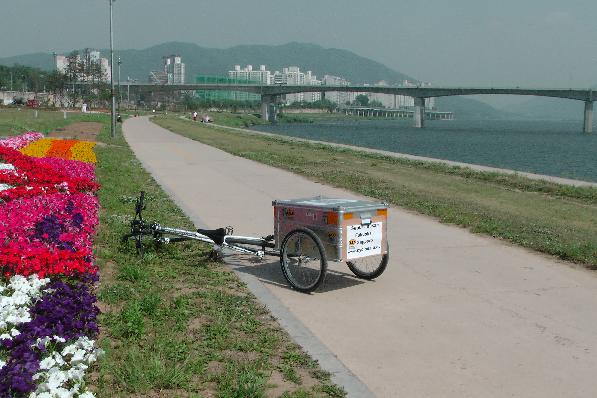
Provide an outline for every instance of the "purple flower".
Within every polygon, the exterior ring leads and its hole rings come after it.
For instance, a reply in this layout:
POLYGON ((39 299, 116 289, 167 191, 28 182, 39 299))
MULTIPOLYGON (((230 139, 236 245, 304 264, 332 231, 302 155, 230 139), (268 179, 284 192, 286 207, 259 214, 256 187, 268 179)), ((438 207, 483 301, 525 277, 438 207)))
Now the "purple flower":
POLYGON ((40 351, 33 348, 39 338, 56 335, 63 338, 67 341, 76 339, 81 336, 96 337, 99 331, 96 320, 99 310, 94 304, 96 300, 95 296, 91 293, 87 284, 81 283, 68 284, 61 281, 53 281, 45 287, 51 290, 32 306, 30 311, 32 320, 19 326, 20 334, 11 340, 3 340, 2 345, 10 351, 9 358, 6 364, 0 371, 0 398, 7 397, 23 397, 35 390, 35 384, 31 377, 39 370, 40 351))
POLYGON ((74 208, 74 204, 72 200, 69 200, 66 205, 65 210, 68 214, 71 214, 73 212, 74 208))
POLYGON ((74 226, 80 229, 84 221, 84 218, 82 214, 78 212, 72 215, 72 221, 74 226))
POLYGON ((38 221, 35 225, 35 233, 33 237, 45 242, 59 243, 59 239, 62 232, 64 228, 55 215, 45 215, 42 221, 38 221))

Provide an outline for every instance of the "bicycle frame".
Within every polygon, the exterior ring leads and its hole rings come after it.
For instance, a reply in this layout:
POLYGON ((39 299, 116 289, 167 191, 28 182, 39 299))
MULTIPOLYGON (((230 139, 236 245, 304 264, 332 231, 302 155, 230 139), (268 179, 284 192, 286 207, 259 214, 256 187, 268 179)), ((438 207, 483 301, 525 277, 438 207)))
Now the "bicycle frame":
POLYGON ((159 242, 167 244, 173 242, 178 242, 188 240, 195 240, 207 243, 212 245, 214 249, 220 251, 225 248, 244 254, 251 254, 263 259, 264 255, 279 256, 279 251, 275 250, 266 250, 266 248, 270 248, 274 245, 269 241, 263 238, 258 238, 228 234, 224 236, 223 244, 219 245, 209 237, 198 232, 175 228, 161 226, 160 224, 155 223, 151 225, 154 236, 159 242), (253 249, 241 246, 238 244, 257 246, 262 248, 261 250, 253 249), (166 236, 160 236, 166 234, 176 236, 172 238, 166 236))
POLYGON ((197 231, 191 231, 178 228, 165 227, 158 223, 154 222, 148 222, 143 219, 142 212, 145 208, 145 193, 142 191, 135 205, 135 215, 131 223, 131 232, 122 237, 124 242, 133 237, 137 242, 137 250, 142 252, 142 245, 141 240, 143 236, 152 236, 154 241, 165 244, 182 241, 193 240, 204 242, 210 244, 217 251, 221 253, 223 248, 246 254, 250 254, 262 258, 266 255, 279 256, 280 252, 277 250, 269 250, 276 246, 272 241, 273 235, 264 238, 260 238, 244 236, 232 235, 233 230, 232 227, 225 227, 226 233, 222 238, 222 243, 218 244, 210 237, 197 231), (245 245, 260 247, 262 250, 240 246, 245 245))

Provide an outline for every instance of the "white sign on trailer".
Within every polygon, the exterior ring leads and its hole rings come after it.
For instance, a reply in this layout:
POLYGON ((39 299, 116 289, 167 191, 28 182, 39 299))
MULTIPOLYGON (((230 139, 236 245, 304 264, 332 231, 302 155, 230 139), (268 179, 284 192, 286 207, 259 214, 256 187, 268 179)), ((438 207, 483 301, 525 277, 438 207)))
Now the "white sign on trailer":
POLYGON ((381 249, 383 224, 382 222, 375 222, 375 223, 356 225, 351 225, 347 226, 347 260, 365 257, 382 253, 382 247, 381 249))

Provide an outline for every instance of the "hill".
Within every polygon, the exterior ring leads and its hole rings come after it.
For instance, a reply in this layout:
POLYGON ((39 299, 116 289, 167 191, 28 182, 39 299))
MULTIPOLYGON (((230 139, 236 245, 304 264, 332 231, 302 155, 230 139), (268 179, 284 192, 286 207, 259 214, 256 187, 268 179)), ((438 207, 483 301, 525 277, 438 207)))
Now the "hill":
MULTIPOLYGON (((116 51, 115 54, 122 58, 121 73, 123 81, 128 76, 145 82, 150 70, 160 69, 162 56, 179 53, 185 62, 187 81, 191 82, 197 74, 224 75, 236 64, 267 65, 269 70, 280 70, 283 66, 298 65, 303 70, 311 70, 319 77, 328 74, 341 76, 356 84, 369 83, 385 80, 391 83, 398 83, 406 79, 416 80, 408 76, 393 70, 380 63, 358 55, 346 50, 331 48, 327 49, 318 45, 301 43, 290 43, 276 46, 262 45, 242 45, 224 49, 208 48, 189 43, 168 42, 140 50, 133 49, 116 51)), ((53 64, 52 54, 36 53, 4 58, 0 58, 0 64, 7 65, 19 64, 47 69, 51 69, 53 64)), ((109 53, 106 49, 100 51, 104 57, 108 57, 109 53)))
POLYGON ((513 112, 499 110, 484 102, 469 97, 457 96, 452 97, 440 97, 436 99, 436 105, 439 110, 444 111, 453 111, 457 119, 502 119, 519 117, 518 115, 514 115, 513 112))
MULTIPOLYGON (((241 45, 225 49, 208 48, 189 43, 168 42, 140 50, 132 49, 115 51, 116 55, 121 57, 121 80, 125 81, 128 77, 147 82, 149 71, 161 69, 162 56, 179 53, 186 65, 186 77, 188 82, 192 82, 197 74, 216 75, 224 75, 236 64, 244 65, 250 64, 256 67, 264 63, 271 71, 280 70, 285 66, 298 65, 303 71, 311 70, 320 78, 327 74, 341 76, 355 84, 372 83, 384 80, 390 84, 397 84, 406 79, 412 81, 418 81, 407 75, 389 68, 381 63, 358 55, 348 50, 322 47, 318 45, 294 42, 282 45, 241 45)), ((504 115, 490 106, 474 99, 454 97, 439 99, 440 109, 457 112, 460 118, 496 118, 504 115)), ((53 69, 53 55, 48 53, 37 53, 4 58, 0 58, 0 65, 20 64, 48 70, 53 69)), ((100 51, 104 57, 109 57, 109 52, 105 49, 100 51)))
POLYGON ((532 119, 559 120, 582 120, 583 116, 584 102, 558 98, 537 97, 533 97, 520 104, 510 105, 500 108, 501 110, 518 114, 520 117, 532 119))

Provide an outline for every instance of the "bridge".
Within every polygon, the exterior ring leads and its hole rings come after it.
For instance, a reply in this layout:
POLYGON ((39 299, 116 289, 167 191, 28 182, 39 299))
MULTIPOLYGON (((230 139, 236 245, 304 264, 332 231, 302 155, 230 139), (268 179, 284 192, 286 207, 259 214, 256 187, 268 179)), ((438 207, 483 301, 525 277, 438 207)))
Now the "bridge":
POLYGON ((370 86, 356 85, 342 86, 320 85, 271 85, 249 84, 184 84, 162 85, 143 83, 132 83, 128 86, 150 91, 184 91, 207 90, 239 91, 253 93, 261 95, 261 112, 264 119, 275 122, 280 97, 287 94, 306 92, 320 92, 324 98, 326 92, 343 92, 374 93, 409 96, 414 98, 414 126, 420 128, 424 127, 425 103, 427 98, 452 96, 475 95, 517 95, 538 96, 576 100, 584 102, 584 115, 583 132, 588 133, 592 132, 593 120, 593 89, 560 89, 538 88, 511 88, 453 87, 414 87, 392 86, 370 86))

